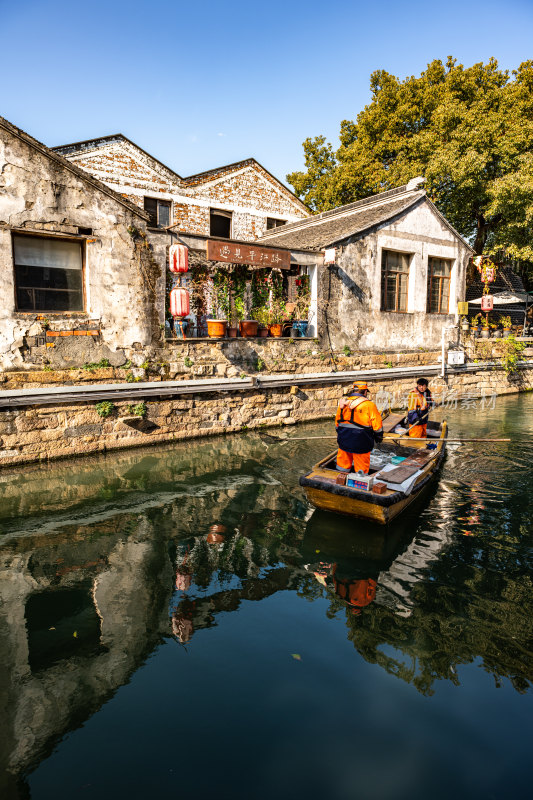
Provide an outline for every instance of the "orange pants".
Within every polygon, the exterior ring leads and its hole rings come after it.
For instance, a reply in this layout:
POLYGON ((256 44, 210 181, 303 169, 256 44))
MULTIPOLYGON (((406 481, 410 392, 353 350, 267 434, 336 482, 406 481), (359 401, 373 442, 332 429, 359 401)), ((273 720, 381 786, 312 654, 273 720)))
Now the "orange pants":
POLYGON ((409 436, 419 438, 426 438, 427 434, 427 425, 425 424, 423 425, 416 425, 411 428, 409 432, 409 436))
POLYGON ((356 472, 360 470, 367 474, 368 474, 370 465, 370 453, 358 454, 354 454, 344 451, 339 448, 337 455, 337 470, 345 472, 356 472))

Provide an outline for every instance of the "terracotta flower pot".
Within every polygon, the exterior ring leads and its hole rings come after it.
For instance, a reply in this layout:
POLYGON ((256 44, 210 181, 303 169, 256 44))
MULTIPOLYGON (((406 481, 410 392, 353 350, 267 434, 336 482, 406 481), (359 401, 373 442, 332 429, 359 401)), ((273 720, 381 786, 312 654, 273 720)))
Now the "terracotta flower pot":
POLYGON ((262 338, 266 338, 269 334, 269 330, 267 326, 259 326, 258 329, 258 336, 262 338))
POLYGON ((251 337, 257 337, 258 325, 257 321, 253 320, 244 320, 240 322, 240 330, 241 336, 246 338, 251 337))
POLYGON ((227 327, 227 321, 223 320, 207 320, 207 324, 208 336, 212 338, 220 338, 225 336, 227 327))
POLYGON ((281 337, 283 332, 283 324, 272 324, 269 326, 270 330, 270 334, 274 337, 281 337))
POLYGON ((236 338, 238 335, 238 328, 232 326, 227 328, 227 336, 230 338, 236 338))

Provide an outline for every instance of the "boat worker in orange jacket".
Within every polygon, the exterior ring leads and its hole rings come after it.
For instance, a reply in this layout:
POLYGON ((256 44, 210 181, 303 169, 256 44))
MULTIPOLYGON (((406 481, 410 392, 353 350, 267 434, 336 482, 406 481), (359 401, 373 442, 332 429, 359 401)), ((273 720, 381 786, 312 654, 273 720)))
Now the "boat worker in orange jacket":
POLYGON ((375 443, 380 443, 383 439, 382 418, 375 404, 367 397, 369 390, 366 382, 355 382, 352 389, 348 395, 340 400, 335 418, 337 433, 338 448, 336 469, 342 472, 361 471, 368 475, 370 464, 370 455, 375 443))
POLYGON ((419 438, 425 438, 427 434, 427 424, 430 410, 434 404, 431 393, 428 387, 428 380, 425 378, 418 378, 416 388, 411 391, 408 396, 408 414, 409 436, 419 438))

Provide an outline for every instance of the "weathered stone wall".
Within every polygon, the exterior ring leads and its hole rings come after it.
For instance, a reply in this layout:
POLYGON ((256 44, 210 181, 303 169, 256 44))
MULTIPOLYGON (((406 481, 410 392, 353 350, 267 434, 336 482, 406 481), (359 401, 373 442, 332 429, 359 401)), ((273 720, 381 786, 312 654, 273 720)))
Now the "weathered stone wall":
POLYGON ((161 347, 153 347, 131 352, 129 361, 105 367, 96 367, 101 351, 97 339, 93 337, 93 349, 88 368, 76 368, 79 364, 67 361, 70 353, 63 337, 47 337, 45 341, 57 342, 53 350, 36 347, 34 352, 46 354, 52 363, 45 369, 9 371, 0 374, 0 389, 5 390, 76 384, 174 380, 186 380, 206 378, 235 378, 243 375, 313 373, 332 371, 419 366, 422 373, 425 365, 436 363, 440 354, 436 351, 419 351, 399 353, 383 353, 333 351, 312 339, 232 339, 218 341, 198 340, 172 341, 161 347))
POLYGON ((428 206, 423 204, 415 207, 399 220, 353 240, 338 248, 336 265, 321 269, 318 297, 318 329, 323 337, 331 341, 334 349, 346 345, 354 348, 374 350, 389 350, 421 347, 434 348, 439 346, 443 326, 453 324, 457 302, 464 297, 467 262, 471 252, 428 206), (410 255, 410 264, 407 307, 407 313, 382 312, 382 254, 384 250, 398 251, 410 255), (446 258, 453 262, 450 290, 450 314, 427 314, 428 257, 446 258))
POLYGON ((144 195, 172 201, 174 223, 178 224, 180 230, 205 235, 210 234, 210 220, 209 211, 211 207, 232 212, 232 239, 254 240, 266 232, 267 216, 293 222, 309 215, 302 203, 280 184, 262 167, 252 159, 212 170, 186 178, 181 178, 132 143, 122 138, 96 141, 91 145, 56 148, 77 165, 142 207, 144 195))
MULTIPOLYGON (((116 402, 110 416, 104 419, 100 417, 94 404, 62 404, 0 411, 0 464, 5 466, 142 445, 239 431, 244 429, 296 424, 305 421, 333 417, 338 400, 347 387, 339 378, 339 383, 323 385, 318 384, 268 389, 253 388, 242 391, 185 395, 164 400, 146 400, 146 418, 137 417, 138 402, 116 402)), ((449 375, 447 379, 433 378, 430 386, 436 400, 456 402, 462 398, 467 400, 481 396, 488 400, 496 394, 505 394, 533 388, 533 366, 509 376, 502 370, 480 370, 476 372, 449 375)), ((390 397, 394 405, 402 406, 409 390, 413 387, 413 377, 390 380, 380 379, 373 381, 374 395, 386 405, 390 397)))
POLYGON ((139 214, 128 201, 121 202, 106 186, 101 189, 91 176, 86 179, 77 169, 4 121, 0 123, 0 369, 22 368, 31 358, 30 347, 45 348, 32 360, 36 365, 46 360, 46 349, 53 351, 57 343, 47 337, 47 331, 64 332, 70 339, 63 349, 70 350, 79 364, 100 359, 92 357, 96 352, 112 361, 123 363, 127 358, 122 348, 147 346, 160 337, 164 303, 163 296, 164 276, 143 236, 146 229, 144 213, 139 214), (12 238, 12 231, 72 237, 81 241, 84 252, 85 311, 78 313, 48 312, 44 314, 16 311, 12 238), (79 228, 92 230, 92 234, 80 235, 79 228), (74 330, 85 331, 85 335, 70 336, 74 330), (140 231, 133 237, 128 229, 140 231))

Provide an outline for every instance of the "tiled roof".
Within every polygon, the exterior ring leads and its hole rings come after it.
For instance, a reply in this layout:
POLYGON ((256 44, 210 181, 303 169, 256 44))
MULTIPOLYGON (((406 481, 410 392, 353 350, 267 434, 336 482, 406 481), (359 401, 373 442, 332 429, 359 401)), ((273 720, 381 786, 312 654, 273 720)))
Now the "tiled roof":
POLYGON ((276 228, 261 237, 258 241, 273 246, 277 245, 307 250, 315 250, 322 249, 381 224, 405 212, 425 197, 425 191, 406 191, 406 186, 396 189, 299 221, 276 228))

